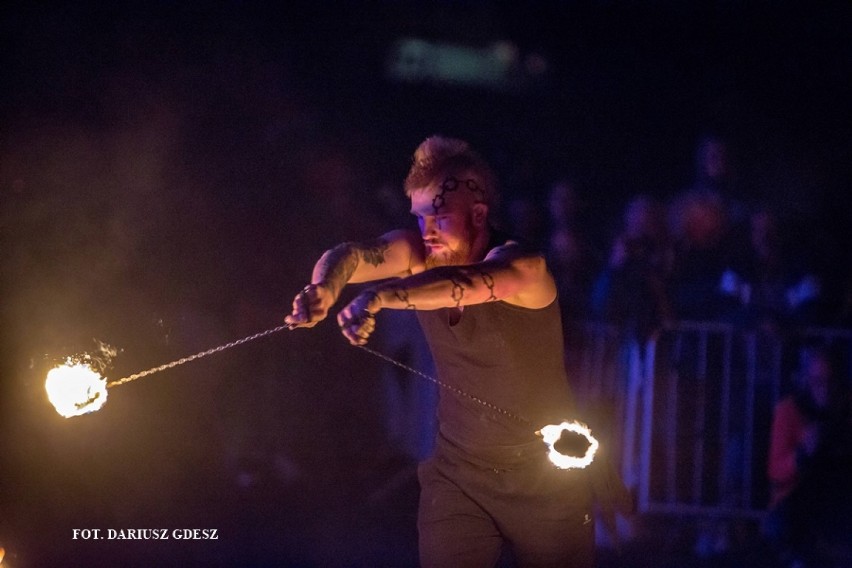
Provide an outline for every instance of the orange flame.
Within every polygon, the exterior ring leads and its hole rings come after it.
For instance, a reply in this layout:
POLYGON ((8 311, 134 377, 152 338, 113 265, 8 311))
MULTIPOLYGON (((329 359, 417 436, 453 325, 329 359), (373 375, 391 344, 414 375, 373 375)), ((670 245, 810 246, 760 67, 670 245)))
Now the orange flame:
POLYGON ((587 426, 577 421, 569 423, 565 422, 558 425, 548 425, 544 427, 538 432, 543 438, 545 443, 549 449, 548 457, 553 464, 561 469, 584 468, 591 464, 599 445, 598 440, 592 436, 591 431, 587 426), (563 431, 569 431, 583 436, 588 440, 589 445, 584 456, 580 457, 565 455, 556 450, 554 446, 561 437, 563 431))

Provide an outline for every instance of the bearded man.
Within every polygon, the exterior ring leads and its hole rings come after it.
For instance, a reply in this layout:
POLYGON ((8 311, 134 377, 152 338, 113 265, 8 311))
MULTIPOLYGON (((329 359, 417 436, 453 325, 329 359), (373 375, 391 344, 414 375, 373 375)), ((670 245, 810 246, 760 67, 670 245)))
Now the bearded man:
POLYGON ((415 310, 432 352, 442 389, 438 409, 439 430, 434 455, 418 466, 421 489, 418 519, 420 561, 424 567, 494 567, 506 546, 521 566, 590 567, 595 563, 592 500, 586 470, 559 470, 548 461, 546 446, 536 434, 540 427, 572 417, 574 408, 564 367, 562 329, 555 282, 542 257, 495 231, 489 221, 498 195, 495 177, 487 163, 464 141, 434 135, 417 147, 404 187, 421 232, 393 231, 370 243, 344 243, 326 251, 315 265, 310 284, 296 296, 286 322, 293 327, 310 327, 325 319, 347 283, 378 282, 357 295, 336 317, 342 333, 353 345, 364 345, 376 327, 376 314, 385 309, 415 310))

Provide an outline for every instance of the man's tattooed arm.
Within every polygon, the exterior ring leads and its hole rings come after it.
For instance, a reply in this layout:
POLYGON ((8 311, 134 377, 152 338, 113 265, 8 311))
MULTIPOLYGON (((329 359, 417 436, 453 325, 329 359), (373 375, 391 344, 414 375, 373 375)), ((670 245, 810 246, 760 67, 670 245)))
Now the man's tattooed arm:
POLYGON ((556 288, 552 276, 547 269, 543 256, 526 253, 511 245, 492 250, 483 262, 459 266, 442 266, 387 279, 370 288, 369 312, 375 314, 384 309, 432 310, 442 308, 458 308, 470 305, 501 301, 518 306, 536 309, 550 305, 556 297, 556 288))
POLYGON ((403 288, 392 289, 394 295, 400 302, 404 304, 404 309, 416 310, 417 308, 415 304, 411 303, 408 291, 403 288))
POLYGON ((347 242, 336 246, 324 253, 314 268, 312 282, 325 286, 336 300, 342 289, 348 283, 358 266, 359 258, 357 246, 353 243, 347 242))
POLYGON ((362 260, 367 263, 375 267, 377 267, 385 262, 385 254, 390 247, 390 243, 385 238, 380 238, 364 245, 366 246, 360 250, 362 260))
POLYGON ((466 265, 437 267, 402 278, 382 283, 376 286, 381 302, 381 308, 429 310, 501 301, 526 308, 542 308, 552 303, 556 296, 556 287, 542 255, 524 250, 512 242, 489 251, 484 261, 466 265))
POLYGON ((493 266, 494 274, 486 263, 467 266, 454 266, 438 267, 416 275, 382 284, 376 287, 381 299, 382 308, 401 309, 434 309, 444 307, 461 307, 465 305, 499 301, 497 279, 503 279, 506 290, 511 290, 513 275, 503 267, 493 266))
POLYGON ((374 240, 361 243, 345 242, 325 252, 315 266, 312 275, 312 283, 326 288, 336 300, 345 285, 349 283, 366 282, 407 275, 411 274, 413 252, 412 247, 413 238, 406 233, 397 231, 389 233, 374 240))

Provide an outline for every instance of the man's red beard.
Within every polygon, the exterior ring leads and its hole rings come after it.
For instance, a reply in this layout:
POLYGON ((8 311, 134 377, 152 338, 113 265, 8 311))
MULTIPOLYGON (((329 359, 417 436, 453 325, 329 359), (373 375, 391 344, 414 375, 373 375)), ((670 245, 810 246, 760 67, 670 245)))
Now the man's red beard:
POLYGON ((434 253, 428 248, 425 264, 427 269, 442 266, 455 266, 467 264, 471 262, 470 254, 472 249, 475 235, 473 226, 468 219, 464 229, 464 238, 460 240, 457 248, 451 249, 443 240, 436 244, 442 245, 443 250, 439 252, 434 253))
POLYGON ((425 259, 426 268, 429 269, 441 266, 456 266, 468 263, 468 254, 470 247, 465 245, 456 250, 447 249, 446 247, 444 251, 434 254, 430 252, 425 259))

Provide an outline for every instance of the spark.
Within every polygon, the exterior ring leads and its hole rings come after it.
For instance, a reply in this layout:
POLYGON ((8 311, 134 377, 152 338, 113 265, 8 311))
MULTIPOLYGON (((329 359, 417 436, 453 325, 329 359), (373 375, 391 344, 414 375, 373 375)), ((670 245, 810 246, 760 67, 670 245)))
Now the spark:
POLYGON ((107 381, 88 364, 69 358, 65 364, 56 367, 48 372, 45 384, 48 398, 59 414, 67 418, 80 415, 98 410, 104 405, 107 399, 107 381))
POLYGON ((548 457, 555 466, 562 469, 584 468, 591 464, 599 445, 598 440, 592 436, 591 431, 587 426, 577 421, 572 422, 564 422, 558 425, 548 425, 542 428, 537 434, 541 435, 549 449, 548 457), (555 447, 565 431, 574 433, 584 437, 588 443, 584 456, 574 456, 563 454, 555 447))

